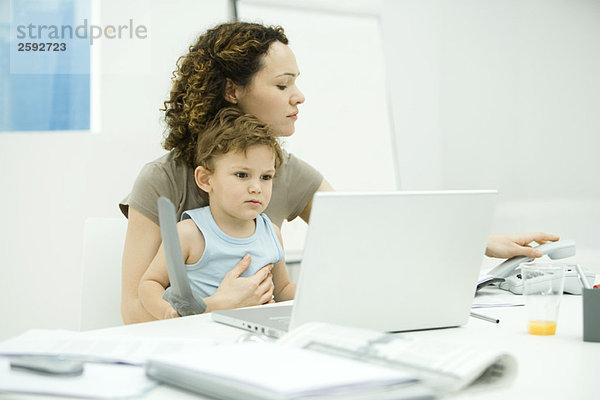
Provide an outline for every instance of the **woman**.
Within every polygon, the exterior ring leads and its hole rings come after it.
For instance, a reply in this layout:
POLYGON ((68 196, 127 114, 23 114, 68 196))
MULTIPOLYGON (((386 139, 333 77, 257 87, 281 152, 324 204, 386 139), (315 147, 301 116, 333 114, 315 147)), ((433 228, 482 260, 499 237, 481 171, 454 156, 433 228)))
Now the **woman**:
MULTIPOLYGON (((288 41, 282 28, 240 22, 221 24, 201 35, 185 56, 179 60, 169 99, 165 103, 165 116, 169 131, 162 146, 170 153, 144 166, 130 194, 119 206, 129 220, 123 258, 121 311, 125 323, 143 322, 155 319, 143 307, 138 296, 138 286, 141 278, 153 259, 161 243, 156 199, 161 196, 169 197, 176 206, 179 217, 183 211, 208 205, 195 185, 193 173, 193 157, 198 136, 221 108, 233 105, 267 123, 282 137, 293 135, 299 107, 306 99, 295 83, 299 73, 294 54, 287 45, 288 41)), ((316 191, 332 190, 329 184, 318 171, 292 155, 285 152, 284 161, 273 183, 272 199, 265 212, 274 223, 281 227, 283 220, 291 220, 298 216, 307 222, 310 214, 312 197, 316 191)), ((261 273, 260 279, 239 277, 248 266, 248 260, 241 260, 228 274, 219 287, 221 295, 228 296, 237 307, 255 305, 273 290, 268 273, 261 273)), ((527 244, 534 240, 539 243, 549 240, 558 240, 556 236, 543 234, 491 235, 487 255, 499 257, 508 257, 519 254, 534 256, 527 244)))

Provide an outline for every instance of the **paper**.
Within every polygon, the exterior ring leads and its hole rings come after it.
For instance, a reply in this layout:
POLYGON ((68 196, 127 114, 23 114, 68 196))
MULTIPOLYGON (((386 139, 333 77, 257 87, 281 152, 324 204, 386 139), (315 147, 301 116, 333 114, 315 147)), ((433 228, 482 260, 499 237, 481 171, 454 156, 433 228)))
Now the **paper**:
POLYGON ((11 370, 8 358, 0 357, 0 392, 10 392, 67 396, 102 399, 132 397, 141 396, 159 384, 146 377, 142 367, 135 366, 108 364, 86 364, 82 375, 76 377, 54 376, 48 376, 25 371, 11 370))
POLYGON ((152 377, 155 372, 162 375, 158 377, 169 382, 169 376, 174 377, 188 376, 192 382, 204 378, 203 387, 207 390, 219 382, 225 381, 232 390, 244 390, 247 394, 252 393, 254 398, 291 398, 344 391, 356 391, 386 387, 415 381, 414 377, 405 372, 295 348, 266 343, 246 343, 212 347, 199 352, 165 356, 152 360, 147 367, 152 377))
POLYGON ((506 291, 498 289, 490 289, 486 288, 479 291, 475 297, 472 304, 472 308, 480 308, 505 307, 524 306, 524 301, 522 296, 518 296, 506 291))
POLYGON ((150 358, 158 355, 195 349, 199 347, 208 347, 216 343, 213 341, 202 339, 143 338, 130 336, 96 336, 80 332, 64 330, 36 330, 27 331, 23 334, 0 343, 0 355, 60 355, 85 360, 142 365, 150 358))

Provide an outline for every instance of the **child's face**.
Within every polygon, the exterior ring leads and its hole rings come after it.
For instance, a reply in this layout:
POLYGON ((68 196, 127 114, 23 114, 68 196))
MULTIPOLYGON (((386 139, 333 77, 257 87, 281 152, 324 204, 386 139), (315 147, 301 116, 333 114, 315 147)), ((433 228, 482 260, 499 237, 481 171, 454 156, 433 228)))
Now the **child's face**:
POLYGON ((249 148, 246 152, 233 152, 217 157, 214 162, 214 172, 209 176, 210 188, 210 204, 213 213, 224 214, 237 219, 250 220, 256 218, 267 206, 270 200, 272 192, 272 179, 275 173, 275 156, 272 149, 266 146, 258 145, 249 148))

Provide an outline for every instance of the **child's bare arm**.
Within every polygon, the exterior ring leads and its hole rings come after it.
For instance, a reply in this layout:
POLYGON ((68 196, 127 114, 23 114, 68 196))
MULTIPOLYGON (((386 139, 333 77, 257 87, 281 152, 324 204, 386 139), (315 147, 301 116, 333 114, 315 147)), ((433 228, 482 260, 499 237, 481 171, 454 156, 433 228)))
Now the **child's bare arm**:
MULTIPOLYGON (((179 316, 170 303, 163 299, 162 297, 166 289, 169 285, 169 281, 163 245, 161 245, 155 257, 143 276, 138 289, 140 299, 145 309, 149 311, 155 318, 162 319, 177 317, 179 316)), ((200 242, 202 246, 198 246, 199 242, 197 236, 195 239, 196 246, 190 246, 193 241, 195 235, 199 234, 199 232, 191 220, 179 222, 177 226, 184 259, 188 264, 191 257, 199 259, 204 249, 204 243, 203 236, 200 242)))
MULTIPOLYGON (((276 264, 275 264, 271 270, 273 278, 274 290, 274 296, 276 301, 281 301, 292 300, 294 297, 296 285, 290 281, 285 263, 285 259, 283 259, 276 264)), ((273 226, 283 249, 283 243, 280 230, 275 224, 273 226)))
POLYGON ((164 300, 162 296, 169 284, 169 280, 167 270, 163 245, 161 245, 155 257, 142 277, 138 290, 140 299, 145 309, 151 313, 155 318, 164 319, 175 316, 173 312, 174 310, 170 303, 164 300))

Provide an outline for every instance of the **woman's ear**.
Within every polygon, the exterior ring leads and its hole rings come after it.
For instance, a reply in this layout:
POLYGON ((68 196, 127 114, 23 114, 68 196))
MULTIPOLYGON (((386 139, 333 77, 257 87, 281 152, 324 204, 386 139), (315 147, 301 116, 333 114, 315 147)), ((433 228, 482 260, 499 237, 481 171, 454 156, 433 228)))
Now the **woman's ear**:
POLYGON ((226 101, 232 104, 238 104, 237 91, 238 86, 229 78, 226 78, 226 83, 224 97, 226 101))
POLYGON ((194 172, 195 181, 198 187, 202 190, 207 193, 211 193, 211 173, 205 168, 199 165, 194 172))

